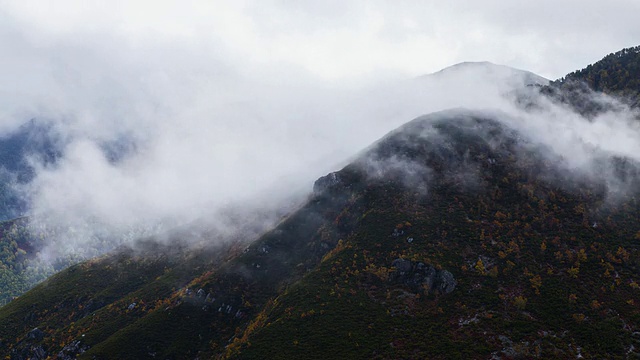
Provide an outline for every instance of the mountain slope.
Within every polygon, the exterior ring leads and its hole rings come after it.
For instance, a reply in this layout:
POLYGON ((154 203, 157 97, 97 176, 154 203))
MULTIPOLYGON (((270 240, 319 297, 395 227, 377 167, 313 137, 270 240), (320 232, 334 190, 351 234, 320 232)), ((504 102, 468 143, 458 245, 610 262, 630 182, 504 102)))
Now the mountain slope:
POLYGON ((371 186, 363 195, 369 207, 359 225, 339 251, 321 265, 319 269, 278 297, 255 324, 260 326, 238 343, 238 358, 488 358, 492 356, 515 357, 571 358, 577 356, 609 357, 626 352, 634 343, 630 331, 638 326, 638 309, 633 300, 637 278, 637 249, 631 246, 639 225, 634 224, 638 209, 636 197, 624 206, 634 206, 621 214, 613 208, 604 209, 602 187, 592 183, 579 184, 556 173, 549 159, 539 158, 539 150, 514 140, 520 138, 484 115, 461 114, 446 116, 434 125, 449 148, 417 141, 433 117, 417 120, 377 145, 375 158, 387 159, 395 154, 402 159, 428 167, 424 180, 431 184, 429 193, 423 194, 416 185, 385 181, 371 186), (415 287, 415 280, 422 262, 452 272, 459 285, 447 295, 431 287, 415 287), (475 174, 480 183, 466 183, 475 174), (568 179, 576 186, 561 186, 568 179), (406 265, 408 274, 400 275, 406 265), (600 225, 602 217, 610 221, 600 225))
POLYGON ((621 103, 636 111, 640 106, 640 66, 640 46, 627 48, 615 53, 609 54, 599 61, 583 69, 571 73, 562 78, 542 87, 542 93, 550 96, 553 100, 570 105, 576 111, 587 116, 593 116, 603 112, 620 108, 621 103), (605 94, 612 96, 601 96, 605 94))
POLYGON ((14 185, 28 183, 34 176, 33 170, 28 162, 28 156, 36 157, 44 164, 51 164, 61 155, 59 146, 60 136, 56 134, 51 124, 49 123, 32 119, 21 126, 13 132, 0 137, 0 222, 24 215, 27 210, 27 200, 15 190, 14 185))
POLYGON ((591 88, 596 91, 618 96, 626 100, 634 107, 640 106, 640 46, 627 48, 608 55, 596 63, 592 64, 581 70, 570 73, 555 83, 561 87, 576 81, 580 81, 584 82, 591 88))
POLYGON ((0 306, 6 304, 13 298, 22 294, 39 282, 45 279, 53 273, 53 268, 50 266, 43 266, 32 261, 36 255, 39 244, 33 237, 29 231, 27 218, 18 218, 13 220, 0 222, 0 290, 0 306))
POLYGON ((328 358, 446 358, 533 357, 558 358, 622 356, 633 349, 640 320, 637 298, 639 256, 635 238, 639 236, 638 164, 603 153, 598 166, 615 170, 612 175, 625 189, 626 197, 614 200, 607 185, 610 178, 566 171, 562 158, 510 127, 507 114, 457 110, 420 117, 388 135, 346 168, 318 180, 309 202, 242 252, 209 260, 215 252, 204 252, 198 261, 188 250, 179 258, 152 255, 149 259, 118 255, 67 269, 0 310, 0 320, 3 324, 1 353, 17 359, 43 354, 87 358, 328 358), (91 281, 105 278, 117 281, 91 281))

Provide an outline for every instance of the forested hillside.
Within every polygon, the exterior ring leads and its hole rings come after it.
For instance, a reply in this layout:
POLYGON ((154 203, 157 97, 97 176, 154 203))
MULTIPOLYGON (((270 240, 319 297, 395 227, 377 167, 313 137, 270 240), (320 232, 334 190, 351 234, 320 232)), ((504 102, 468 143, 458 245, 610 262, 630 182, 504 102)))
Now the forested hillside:
POLYGON ((571 73, 556 82, 559 83, 565 83, 577 80, 586 82, 593 90, 620 96, 636 95, 640 89, 640 46, 629 48, 608 55, 601 60, 582 69, 571 73))
POLYGON ((543 87, 543 92, 550 94, 555 98, 572 105, 577 110, 584 114, 588 114, 604 110, 611 109, 613 105, 607 100, 593 95, 592 91, 613 95, 622 102, 633 108, 640 108, 640 45, 619 51, 608 55, 601 60, 582 69, 571 73, 553 82, 547 87, 543 87))
POLYGON ((627 192, 624 198, 610 199, 605 178, 589 178, 562 170, 562 161, 503 123, 499 115, 463 111, 437 114, 415 120, 383 139, 355 163, 318 181, 309 203, 245 250, 213 263, 188 251, 179 257, 114 255, 69 268, 0 309, 5 354, 21 360, 36 353, 57 354, 59 358, 190 358, 194 357, 249 358, 438 358, 501 357, 608 358, 632 352, 637 344, 634 333, 640 329, 640 310, 638 304, 640 253, 635 243, 640 235, 638 164, 604 154, 602 166, 613 165, 627 192))
POLYGON ((34 256, 33 251, 33 245, 30 241, 30 235, 25 224, 26 220, 17 219, 0 223, 0 290, 0 305, 4 305, 13 298, 23 293, 52 273, 46 271, 42 274, 38 274, 35 268, 29 268, 30 263, 29 260, 34 256))

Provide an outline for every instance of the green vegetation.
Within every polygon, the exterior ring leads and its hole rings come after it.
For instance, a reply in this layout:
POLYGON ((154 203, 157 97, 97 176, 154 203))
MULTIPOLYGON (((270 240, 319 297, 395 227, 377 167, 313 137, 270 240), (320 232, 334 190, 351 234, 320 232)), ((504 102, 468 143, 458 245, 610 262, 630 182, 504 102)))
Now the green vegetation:
POLYGON ((585 81, 593 90, 614 95, 618 97, 627 99, 632 106, 640 106, 640 46, 629 48, 608 55, 601 60, 583 69, 571 73, 556 82, 558 85, 562 86, 573 81, 585 81))
MULTIPOLYGON (((473 156, 496 158, 500 168, 482 172, 483 179, 490 185, 489 191, 473 192, 445 180, 428 195, 422 196, 387 184, 369 187, 363 195, 368 206, 356 231, 346 238, 340 250, 326 259, 319 267, 264 308, 263 319, 247 326, 248 336, 239 337, 231 358, 255 359, 266 358, 485 358, 494 353, 521 357, 570 358, 579 353, 586 357, 609 358, 624 354, 634 342, 631 329, 638 328, 635 286, 639 256, 634 239, 640 227, 633 214, 639 209, 636 196, 621 206, 627 210, 601 209, 603 197, 592 187, 569 190, 546 182, 532 169, 544 169, 532 152, 517 159, 498 156, 491 150, 475 147, 468 136, 465 142, 473 156), (457 290, 450 294, 416 292, 388 281, 389 266, 396 257, 431 263, 454 272, 459 284, 457 290), (393 229, 407 223, 412 224, 402 237, 391 237, 393 229), (600 224, 594 228, 592 220, 600 224)), ((460 145, 459 156, 464 155, 465 147, 460 145)))
POLYGON ((34 241, 31 236, 26 225, 26 220, 24 218, 0 222, 0 288, 2 291, 0 294, 0 306, 5 304, 14 298, 25 292, 41 281, 45 279, 52 274, 54 270, 51 266, 34 261, 33 257, 34 241))
POLYGON ((541 92, 555 100, 569 105, 576 111, 586 116, 592 116, 604 111, 615 109, 618 105, 605 98, 600 97, 597 93, 603 93, 614 96, 617 100, 632 108, 636 109, 640 107, 640 46, 625 49, 608 55, 601 60, 582 69, 571 73, 547 86, 541 87, 541 92))

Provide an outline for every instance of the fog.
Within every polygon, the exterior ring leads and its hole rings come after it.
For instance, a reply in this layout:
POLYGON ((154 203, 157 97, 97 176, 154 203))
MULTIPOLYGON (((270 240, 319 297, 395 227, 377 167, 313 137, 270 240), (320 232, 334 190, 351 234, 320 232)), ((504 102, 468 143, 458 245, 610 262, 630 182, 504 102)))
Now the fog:
POLYGON ((45 164, 35 157, 30 160, 36 175, 30 183, 16 187, 30 202, 29 214, 34 231, 44 234, 46 246, 41 251, 42 258, 50 260, 70 255, 91 256, 141 237, 163 233, 169 229, 194 222, 227 235, 235 231, 239 218, 250 215, 258 225, 246 238, 250 238, 305 200, 315 179, 346 164, 365 148, 390 131, 418 116, 454 107, 497 109, 510 115, 508 122, 566 158, 568 168, 590 168, 594 148, 637 159, 640 153, 639 129, 631 120, 633 114, 624 109, 588 120, 563 107, 551 103, 527 112, 513 102, 513 91, 533 82, 544 83, 545 78, 488 63, 463 64, 432 75, 414 77, 394 72, 372 72, 363 77, 346 77, 339 81, 298 63, 270 57, 268 63, 230 50, 225 39, 177 36, 177 32, 130 37, 128 32, 104 31, 105 22, 69 29, 57 23, 29 23, 19 16, 4 16, 0 29, 0 39, 8 56, 0 60, 0 135, 5 137, 32 118, 53 124, 54 131, 63 140, 62 157, 54 164, 45 164), (114 162, 105 148, 116 146, 121 152, 114 162), (232 210, 236 216, 232 221, 225 214, 232 210))
MULTIPOLYGON (((224 229, 228 224, 218 220, 223 209, 253 204, 251 210, 294 206, 308 194, 315 179, 343 165, 359 151, 389 131, 418 115, 453 106, 485 107, 505 101, 502 95, 519 75, 508 70, 496 84, 495 69, 489 64, 469 65, 448 74, 359 85, 353 83, 342 85, 328 84, 299 69, 254 77, 243 75, 213 52, 172 43, 168 49, 157 43, 150 49, 130 48, 110 42, 95 48, 82 43, 46 49, 44 58, 40 49, 21 46, 22 57, 39 65, 30 68, 34 84, 25 84, 19 100, 7 107, 4 124, 17 125, 33 117, 54 123, 54 130, 65 140, 62 158, 55 164, 42 165, 37 159, 31 159, 37 175, 33 181, 20 189, 30 200, 32 221, 47 234, 50 246, 42 251, 51 258, 68 252, 104 251, 114 244, 104 239, 109 232, 115 244, 146 235, 196 220, 208 219, 209 226, 224 229), (127 144, 123 157, 116 162, 109 160, 103 144, 123 142, 127 144)), ((20 74, 8 74, 18 83, 20 74)))

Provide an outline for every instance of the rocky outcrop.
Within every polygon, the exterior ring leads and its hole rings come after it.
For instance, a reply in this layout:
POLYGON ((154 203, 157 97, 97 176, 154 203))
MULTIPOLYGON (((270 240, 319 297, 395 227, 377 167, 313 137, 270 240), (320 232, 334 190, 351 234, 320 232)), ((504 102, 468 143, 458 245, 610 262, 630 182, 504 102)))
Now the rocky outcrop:
POLYGON ((17 348, 12 349, 11 354, 11 360, 43 360, 47 359, 48 355, 47 353, 41 345, 24 345, 26 346, 21 346, 17 348))
POLYGON ((457 286, 457 282, 454 277, 452 273, 446 270, 440 270, 437 274, 437 278, 435 283, 437 291, 441 293, 447 294, 453 292, 457 286))
POLYGON ((70 360, 75 359, 78 355, 82 354, 88 350, 89 346, 82 344, 80 340, 75 340, 70 343, 64 346, 62 350, 57 354, 57 358, 63 360, 70 360))
POLYGON ((390 281, 394 283, 406 285, 416 293, 425 289, 431 292, 435 292, 443 294, 447 294, 453 292, 457 286, 457 282, 452 273, 446 270, 439 270, 432 266, 419 262, 414 262, 406 259, 398 258, 393 261, 391 265, 395 270, 390 275, 390 281))
POLYGON ((45 333, 41 330, 37 328, 34 328, 34 329, 27 333, 26 338, 28 340, 39 341, 43 339, 45 335, 45 333))
POLYGON ((43 360, 47 358, 48 354, 42 345, 39 344, 44 338, 46 334, 38 328, 34 328, 26 334, 24 338, 14 347, 11 349, 10 358, 13 360, 24 360, 28 359, 37 360, 43 360))
POLYGON ((334 172, 322 177, 321 177, 314 183, 313 190, 313 194, 320 194, 324 192, 344 185, 339 173, 338 172, 334 172))

